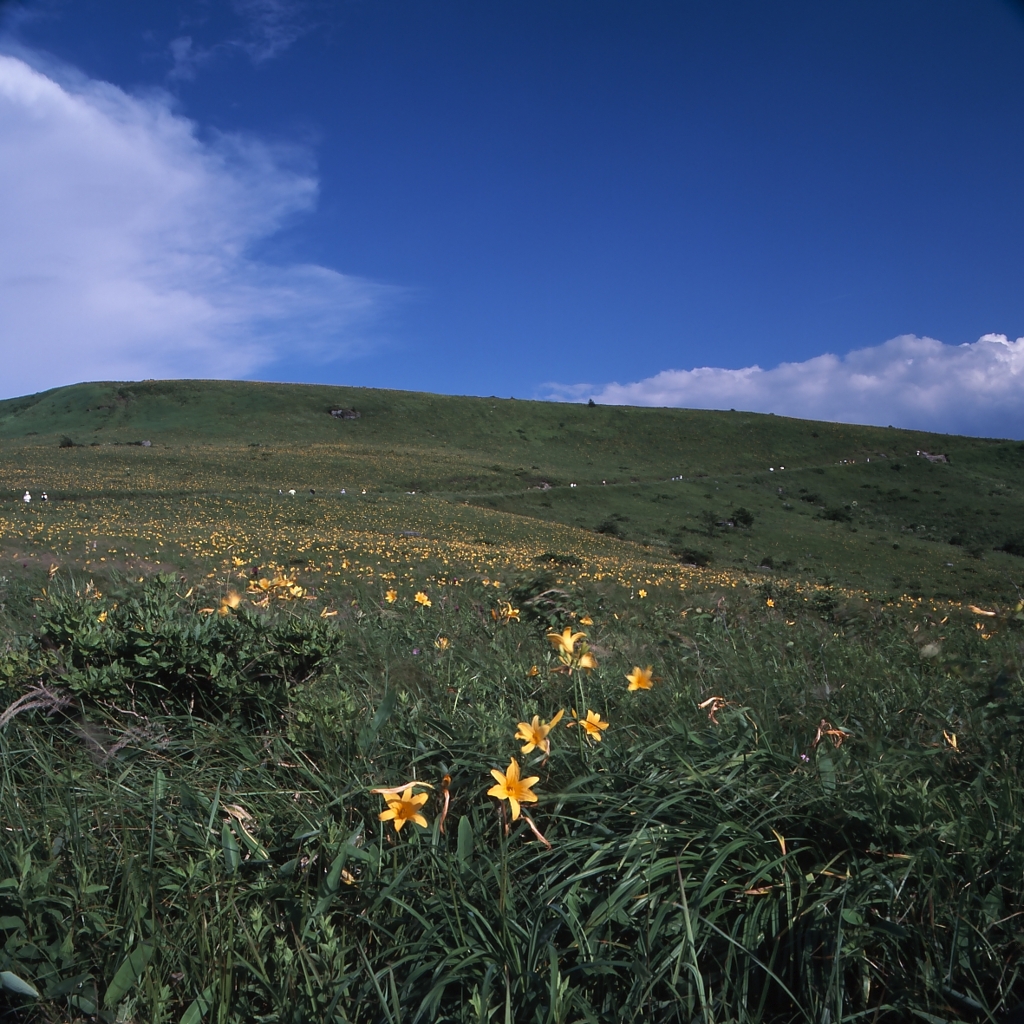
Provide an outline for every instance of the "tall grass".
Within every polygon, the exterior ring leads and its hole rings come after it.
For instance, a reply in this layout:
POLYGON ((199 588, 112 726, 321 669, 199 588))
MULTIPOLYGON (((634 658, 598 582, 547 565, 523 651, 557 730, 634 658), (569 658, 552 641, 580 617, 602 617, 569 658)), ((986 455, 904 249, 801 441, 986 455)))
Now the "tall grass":
MULTIPOLYGON (((9 702, 34 692, 0 730, 0 927, 7 938, 0 956, 9 1016, 26 1020, 427 1022, 809 1021, 991 1020, 1024 997, 1019 917, 1024 890, 1021 726, 1024 716, 1013 622, 986 644, 968 624, 911 621, 877 609, 786 612, 784 594, 771 612, 758 595, 692 596, 687 613, 592 592, 571 598, 597 620, 589 633, 601 665, 591 676, 555 674, 542 620, 495 624, 484 591, 465 590, 426 609, 356 611, 332 621, 292 611, 197 618, 194 605, 153 582, 121 594, 101 628, 94 626, 101 603, 58 587, 38 609, 34 633, 10 638, 0 662, 9 702), (559 726, 549 759, 519 754, 515 722, 562 708, 596 709, 613 724, 598 744, 559 726), (369 790, 415 778, 434 784, 427 830, 378 822, 381 800, 369 790), (485 790, 514 753, 539 780, 529 819, 512 822, 485 790), (635 663, 653 663, 660 680, 650 692, 627 693, 623 674, 635 663), (255 684, 212 686, 208 652, 222 652, 219 672, 255 684), (941 655, 922 659, 920 639, 942 634, 941 655), (442 829, 444 776, 450 776, 450 809, 442 829), (264 655, 253 670, 254 637, 264 655)), ((567 621, 568 607, 544 607, 550 623, 567 621)))

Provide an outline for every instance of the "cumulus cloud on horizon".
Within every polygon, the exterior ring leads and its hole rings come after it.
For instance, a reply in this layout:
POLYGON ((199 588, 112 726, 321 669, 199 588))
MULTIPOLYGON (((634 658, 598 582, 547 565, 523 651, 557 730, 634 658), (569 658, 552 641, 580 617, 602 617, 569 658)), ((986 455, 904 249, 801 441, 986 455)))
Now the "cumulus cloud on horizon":
POLYGON ((783 363, 767 370, 756 365, 735 369, 708 367, 666 371, 633 383, 547 385, 549 399, 587 401, 609 404, 745 410, 829 421, 884 425, 949 433, 1024 438, 1024 337, 1013 341, 1001 334, 987 334, 974 343, 952 346, 931 338, 906 335, 840 356, 825 354, 801 362, 783 363))
POLYGON ((317 183, 304 155, 240 136, 202 137, 195 124, 175 111, 168 95, 133 96, 109 84, 87 79, 70 69, 42 70, 20 56, 0 54, 0 351, 0 398, 82 380, 154 377, 248 377, 288 353, 327 360, 361 349, 368 326, 401 295, 400 290, 310 264, 271 265, 253 255, 257 246, 316 203, 317 183))

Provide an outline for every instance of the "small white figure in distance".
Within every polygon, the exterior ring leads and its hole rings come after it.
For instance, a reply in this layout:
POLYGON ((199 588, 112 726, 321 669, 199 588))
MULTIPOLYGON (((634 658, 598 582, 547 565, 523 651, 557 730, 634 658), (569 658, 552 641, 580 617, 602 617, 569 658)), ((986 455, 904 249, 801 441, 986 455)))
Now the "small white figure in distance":
POLYGON ((31 502, 32 498, 30 492, 26 490, 22 500, 27 504, 31 502))

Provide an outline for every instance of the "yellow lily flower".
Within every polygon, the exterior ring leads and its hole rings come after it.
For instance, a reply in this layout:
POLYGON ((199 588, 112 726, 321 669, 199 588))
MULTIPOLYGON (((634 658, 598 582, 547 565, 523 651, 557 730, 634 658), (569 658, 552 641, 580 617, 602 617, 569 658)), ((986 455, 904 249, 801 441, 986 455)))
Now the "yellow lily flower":
POLYGON ((512 811, 512 820, 517 820, 521 812, 520 803, 537 802, 539 798, 532 791, 532 787, 539 781, 539 777, 520 778, 520 769, 517 761, 513 756, 505 773, 495 769, 490 770, 492 777, 496 780, 496 784, 487 791, 487 795, 493 796, 500 800, 508 800, 512 811))
POLYGON ((593 624, 593 620, 589 615, 585 615, 579 620, 580 624, 589 626, 593 624))
POLYGON ((569 726, 577 725, 587 733, 588 737, 596 742, 600 742, 602 738, 601 732, 608 728, 610 723, 606 721, 601 721, 601 715, 593 711, 588 711, 586 719, 580 719, 573 710, 574 720, 566 724, 569 726))
POLYGON ((526 674, 528 678, 532 678, 537 676, 539 673, 539 668, 535 663, 527 672, 526 674))
POLYGON ((491 610, 491 616, 494 621, 500 621, 503 625, 507 625, 513 621, 520 622, 520 614, 519 609, 514 608, 510 602, 499 602, 499 608, 491 610))
POLYGON ((651 689, 653 684, 653 666, 649 665, 646 669, 642 669, 638 666, 634 666, 633 671, 625 676, 629 684, 628 691, 645 690, 651 689))
POLYGON ((424 607, 431 607, 432 603, 426 593, 419 591, 413 596, 416 603, 424 607))
POLYGON ((585 638, 586 634, 582 632, 573 633, 570 627, 566 627, 561 634, 554 632, 547 634, 547 637, 555 648, 569 657, 573 655, 575 646, 578 640, 585 638))
POLYGON ((546 755, 550 755, 550 740, 548 734, 560 721, 564 713, 564 709, 558 712, 549 723, 541 721, 538 716, 534 715, 531 723, 523 722, 518 722, 518 729, 515 739, 525 741, 522 750, 522 754, 529 754, 535 749, 542 750, 546 755))
POLYGON ((647 591, 644 589, 639 589, 638 594, 639 598, 643 599, 647 597, 647 591))
POLYGON ((594 655, 590 651, 586 651, 580 654, 577 663, 577 668, 589 672, 596 668, 598 664, 594 655))
POLYGON ((396 601, 398 596, 397 591, 393 589, 390 589, 386 592, 384 600, 389 604, 392 604, 396 601))
POLYGON ((385 794, 387 809, 381 812, 378 817, 382 821, 392 820, 397 834, 407 821, 411 821, 423 828, 428 826, 427 819, 419 812, 419 808, 428 800, 427 792, 413 796, 413 788, 410 784, 401 794, 395 793, 385 794))

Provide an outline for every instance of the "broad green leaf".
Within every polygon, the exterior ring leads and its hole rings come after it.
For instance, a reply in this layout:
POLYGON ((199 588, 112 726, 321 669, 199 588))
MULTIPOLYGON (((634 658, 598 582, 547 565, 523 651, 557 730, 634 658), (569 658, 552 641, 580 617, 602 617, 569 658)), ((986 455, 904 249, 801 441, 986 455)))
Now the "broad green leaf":
POLYGON ((827 794, 834 792, 836 787, 836 776, 834 764, 831 758, 827 756, 819 756, 817 764, 819 775, 823 791, 827 794))
POLYGON ((461 867, 465 867, 472 860, 474 848, 474 840, 472 826, 468 816, 464 816, 459 820, 457 846, 457 857, 461 867))
POLYGON ((190 1004, 181 1018, 179 1024, 199 1024, 212 1005, 212 1000, 216 985, 210 985, 190 1004))
POLYGON ((222 827, 222 847, 225 869, 230 874, 236 872, 241 862, 240 850, 233 832, 226 822, 222 827))
POLYGON ((154 802, 160 802, 166 794, 168 786, 168 782, 166 776, 161 768, 157 768, 153 780, 153 798, 154 802))
POLYGON ((10 971, 0 971, 0 986, 5 990, 15 994, 36 999, 40 998, 40 994, 36 988, 30 983, 22 979, 10 971))
POLYGON ((151 943, 142 942, 136 948, 121 964, 106 991, 103 1002, 105 1007, 109 1009, 115 1007, 135 984, 141 976, 153 955, 154 947, 151 943))

